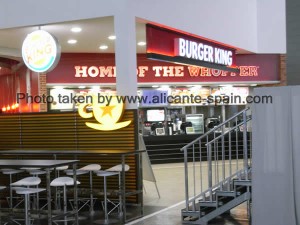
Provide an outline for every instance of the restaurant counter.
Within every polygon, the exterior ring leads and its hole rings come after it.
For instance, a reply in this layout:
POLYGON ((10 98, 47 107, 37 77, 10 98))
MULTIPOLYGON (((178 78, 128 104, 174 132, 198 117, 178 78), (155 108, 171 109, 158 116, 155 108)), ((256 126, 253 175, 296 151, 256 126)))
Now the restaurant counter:
MULTIPOLYGON (((200 134, 181 134, 179 135, 171 135, 153 136, 155 135, 143 136, 143 137, 150 160, 152 164, 173 163, 180 163, 184 162, 184 158, 183 153, 180 149, 189 143, 201 136, 200 134)), ((238 132, 232 132, 231 136, 231 140, 232 158, 236 158, 237 152, 240 159, 243 155, 243 150, 242 146, 243 140, 243 132, 238 132), (236 135, 238 140, 236 142, 236 135)), ((203 140, 201 146, 201 152, 202 160, 206 160, 207 153, 207 149, 203 140)), ((224 136, 225 146, 225 158, 228 159, 229 151, 229 138, 224 136)), ((221 155, 221 141, 220 139, 218 146, 219 158, 221 155)), ((199 147, 197 143, 195 150, 196 154, 200 155, 199 154, 199 147)), ((214 134, 213 133, 208 137, 209 141, 213 139, 214 134)), ((189 159, 192 160, 192 150, 189 151, 189 159)), ((248 131, 248 144, 251 137, 248 131)), ((221 133, 216 133, 217 135, 221 133)))

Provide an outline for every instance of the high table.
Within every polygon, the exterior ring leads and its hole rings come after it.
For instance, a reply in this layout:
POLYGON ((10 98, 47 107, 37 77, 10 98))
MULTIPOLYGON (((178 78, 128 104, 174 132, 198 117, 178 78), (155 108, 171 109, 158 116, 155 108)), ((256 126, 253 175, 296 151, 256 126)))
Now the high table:
POLYGON ((52 219, 51 198, 50 177, 50 169, 52 168, 61 167, 59 166, 73 165, 73 169, 74 189, 74 204, 75 224, 78 225, 77 196, 77 183, 76 170, 77 164, 80 160, 0 160, 0 168, 13 168, 30 167, 34 167, 41 168, 46 170, 47 190, 48 215, 48 225, 52 225, 52 219))

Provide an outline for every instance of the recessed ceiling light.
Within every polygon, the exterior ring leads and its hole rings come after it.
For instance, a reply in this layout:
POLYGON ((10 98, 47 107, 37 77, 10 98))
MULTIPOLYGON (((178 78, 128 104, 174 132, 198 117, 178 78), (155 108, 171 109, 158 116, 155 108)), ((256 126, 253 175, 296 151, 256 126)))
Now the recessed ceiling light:
POLYGON ((77 40, 73 39, 68 40, 68 43, 71 44, 76 44, 77 42, 77 40))
POLYGON ((91 89, 92 90, 96 91, 100 90, 100 86, 92 86, 91 89))
POLYGON ((193 86, 189 89, 192 91, 196 91, 200 90, 202 86, 200 85, 197 85, 193 86))
POLYGON ((137 43, 139 46, 145 46, 146 44, 147 43, 142 41, 137 43))
POLYGON ((99 48, 99 49, 104 50, 108 48, 108 46, 106 45, 101 45, 99 48))
POLYGON ((79 89, 84 89, 86 87, 84 86, 79 86, 79 89))
POLYGON ((224 87, 231 88, 234 86, 232 85, 220 85, 220 87, 224 87))
POLYGON ((160 86, 156 85, 152 85, 152 88, 158 88, 160 86))
POLYGON ((54 89, 60 89, 58 90, 63 89, 64 89, 64 86, 53 86, 54 89))
POLYGON ((108 38, 108 39, 113 40, 117 39, 116 38, 116 36, 114 35, 110 35, 108 38))
POLYGON ((81 32, 83 30, 79 27, 74 27, 70 29, 72 30, 71 31, 75 33, 81 32))

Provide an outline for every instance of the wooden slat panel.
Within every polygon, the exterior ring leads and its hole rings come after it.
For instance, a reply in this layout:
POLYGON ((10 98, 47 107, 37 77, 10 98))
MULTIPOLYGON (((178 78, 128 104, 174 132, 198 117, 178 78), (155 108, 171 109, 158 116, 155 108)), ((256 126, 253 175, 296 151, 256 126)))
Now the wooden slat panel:
MULTIPOLYGON (((100 153, 106 152, 117 153, 132 151, 136 150, 137 130, 135 122, 137 118, 137 114, 135 110, 125 110, 122 121, 132 120, 132 123, 127 127, 119 130, 111 131, 101 131, 92 129, 86 126, 84 122, 96 122, 95 118, 87 119, 83 119, 76 112, 60 113, 21 114, 17 115, 0 115, 0 150, 16 149, 29 150, 60 150, 66 152, 66 155, 60 155, 56 157, 59 159, 71 159, 78 158, 80 161, 79 167, 93 163, 101 164, 102 169, 106 169, 117 164, 121 164, 121 156, 118 154, 99 155, 93 154, 87 154, 76 156, 68 154, 68 151, 81 150, 81 151, 90 150, 100 153)), ((135 156, 127 157, 126 162, 131 168, 126 174, 126 189, 136 189, 137 185, 137 173, 135 156)), ((32 159, 53 159, 53 155, 24 155, 17 158, 32 159)), ((118 181, 117 177, 108 178, 108 189, 118 190, 118 181)), ((89 189, 89 178, 86 174, 78 178, 82 183, 79 187, 89 189)), ((94 176, 94 183, 96 188, 102 189, 103 181, 101 177, 94 176)), ((6 177, 1 174, 0 179, 6 179, 6 177)), ((3 158, 12 157, 0 155, 3 158)))

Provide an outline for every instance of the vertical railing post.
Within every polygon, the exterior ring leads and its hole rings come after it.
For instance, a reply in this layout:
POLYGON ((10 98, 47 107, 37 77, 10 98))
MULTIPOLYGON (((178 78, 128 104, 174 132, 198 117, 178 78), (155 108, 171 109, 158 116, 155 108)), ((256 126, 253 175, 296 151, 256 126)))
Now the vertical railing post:
MULTIPOLYGON (((193 151, 193 197, 197 196, 196 195, 196 181, 195 166, 195 145, 194 143, 192 147, 193 151)), ((193 205, 193 210, 195 210, 195 199, 194 198, 192 203, 193 205)))
POLYGON ((188 179, 188 159, 187 148, 184 148, 184 165, 185 181, 185 191, 186 207, 186 211, 189 211, 189 194, 188 179))
POLYGON ((203 189, 203 185, 202 174, 202 158, 201 143, 201 138, 199 141, 199 154, 200 168, 199 167, 200 171, 200 191, 202 194, 203 189))
POLYGON ((248 181, 248 154, 247 150, 248 152, 247 141, 247 122, 246 111, 244 111, 243 114, 243 149, 244 165, 244 169, 246 174, 246 178, 248 181))
POLYGON ((208 156, 208 184, 210 196, 210 201, 212 201, 212 165, 211 144, 208 144, 207 148, 208 156))
MULTIPOLYGON (((222 125, 222 136, 221 141, 222 147, 221 145, 222 151, 222 179, 224 182, 225 178, 225 151, 224 136, 224 129, 225 125, 226 124, 222 125)), ((221 190, 223 190, 223 183, 221 186, 221 190)))
MULTIPOLYGON (((231 178, 232 174, 232 153, 231 138, 231 132, 229 132, 229 138, 228 136, 229 142, 229 175, 231 178)), ((230 183, 229 181, 228 184, 228 190, 231 190, 230 183)))
POLYGON ((239 171, 239 164, 238 166, 239 162, 239 137, 238 139, 239 135, 239 129, 237 117, 235 117, 235 124, 236 124, 235 126, 236 130, 235 128, 235 133, 236 139, 235 137, 236 151, 236 172, 239 171))

